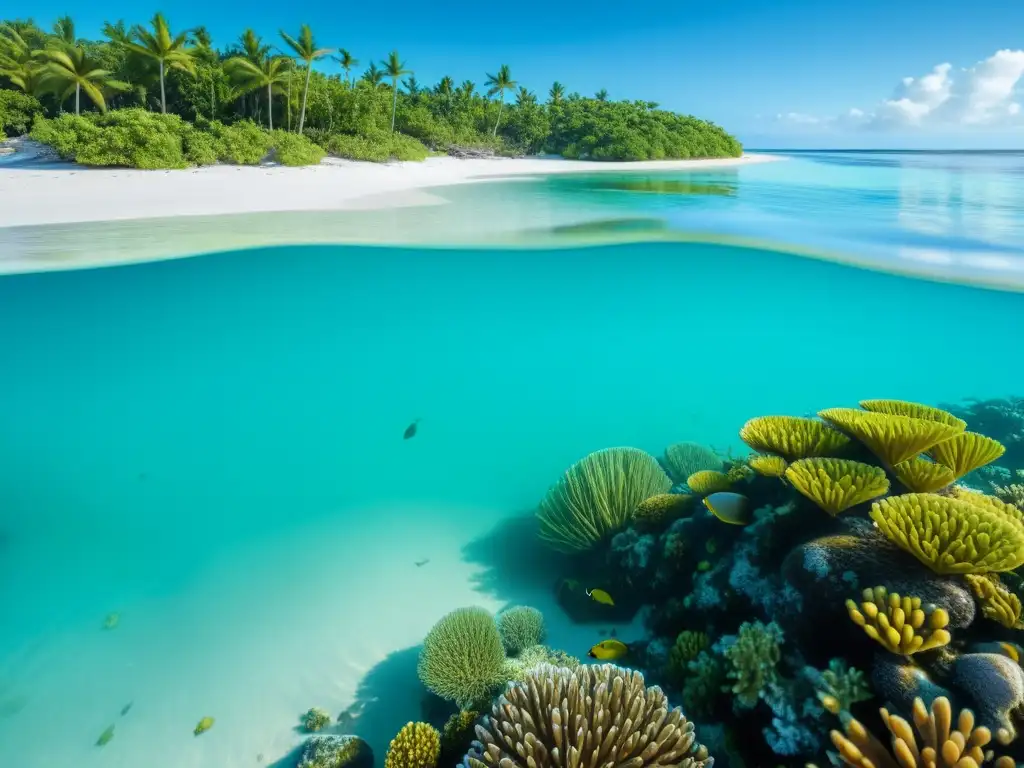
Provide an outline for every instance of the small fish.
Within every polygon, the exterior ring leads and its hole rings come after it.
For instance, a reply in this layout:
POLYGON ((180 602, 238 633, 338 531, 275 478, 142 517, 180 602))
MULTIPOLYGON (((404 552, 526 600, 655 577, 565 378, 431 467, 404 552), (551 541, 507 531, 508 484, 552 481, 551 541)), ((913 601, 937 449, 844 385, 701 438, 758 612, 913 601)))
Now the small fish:
POLYGON ((716 517, 725 523, 737 525, 749 525, 753 519, 749 499, 744 495, 733 492, 716 492, 702 499, 704 506, 716 517))
POLYGON ((102 628, 105 630, 114 630, 119 624, 120 614, 116 612, 108 615, 105 619, 102 628))
POLYGON ((112 740, 114 736, 114 732, 115 728, 114 725, 110 725, 107 729, 103 731, 96 742, 96 746, 104 746, 112 740))
POLYGON ((624 657, 629 651, 628 646, 620 641, 615 639, 607 639, 600 642, 591 647, 587 654, 589 657, 601 660, 615 660, 624 657))
POLYGON ((421 567, 426 564, 430 562, 429 558, 418 561, 416 561, 415 564, 416 567, 421 567))
POLYGON ((130 702, 124 706, 121 710, 120 714, 123 718, 130 710, 132 708, 133 702, 130 702))
POLYGON ((194 730, 194 735, 197 736, 209 730, 213 725, 215 721, 213 717, 206 716, 199 721, 194 730))
POLYGON ((586 590, 587 596, 592 598, 596 602, 614 607, 615 604, 611 596, 605 591, 600 589, 586 590))
POLYGON ((403 439, 407 440, 413 438, 417 433, 417 429, 418 423, 423 419, 417 418, 407 427, 404 433, 403 439))

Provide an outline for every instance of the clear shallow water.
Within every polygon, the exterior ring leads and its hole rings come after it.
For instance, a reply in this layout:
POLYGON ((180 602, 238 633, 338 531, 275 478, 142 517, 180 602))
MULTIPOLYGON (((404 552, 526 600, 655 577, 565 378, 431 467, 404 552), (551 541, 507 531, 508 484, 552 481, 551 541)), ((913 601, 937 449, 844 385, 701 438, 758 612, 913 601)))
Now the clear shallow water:
MULTIPOLYGON (((422 716, 415 667, 420 640, 442 613, 463 605, 533 604, 547 614, 551 644, 581 657, 597 638, 594 626, 573 624, 554 603, 548 553, 529 531, 529 514, 546 490, 573 461, 596 449, 630 444, 656 454, 680 439, 740 449, 736 431, 748 417, 769 413, 803 414, 869 397, 893 397, 933 403, 1020 394, 1024 360, 1016 353, 1024 326, 1020 294, 917 280, 771 251, 703 244, 650 242, 572 249, 280 247, 105 269, 11 275, 0 279, 0 467, 0 765, 213 768, 273 764, 303 739, 295 730, 300 712, 317 705, 335 714, 357 704, 361 714, 350 729, 370 740, 379 762, 398 727, 422 716), (191 730, 207 714, 218 722, 198 739, 191 730), (115 740, 99 749, 95 739, 114 722, 115 740), (415 440, 401 437, 414 418, 423 418, 415 440), (115 631, 100 628, 111 611, 122 616, 115 631)), ((644 195, 643 215, 684 211, 694 197, 644 195)), ((513 183, 525 201, 576 179, 513 183)), ((500 194, 496 184, 461 188, 456 194, 500 194)), ((627 641, 643 636, 636 625, 619 629, 627 641)), ((783 162, 742 172, 782 173, 783 162)), ((582 198, 619 195, 585 187, 582 198)), ((719 173, 699 184, 724 184, 719 173)))

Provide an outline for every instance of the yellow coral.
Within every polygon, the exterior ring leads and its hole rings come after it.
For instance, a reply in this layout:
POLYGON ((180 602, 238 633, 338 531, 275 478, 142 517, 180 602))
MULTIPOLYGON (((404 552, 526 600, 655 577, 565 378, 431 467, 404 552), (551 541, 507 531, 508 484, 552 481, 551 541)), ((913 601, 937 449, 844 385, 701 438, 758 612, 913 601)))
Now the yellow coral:
POLYGON ((989 765, 993 768, 1015 768, 1015 761, 1009 757, 1000 757, 989 763, 993 756, 984 749, 993 740, 989 728, 975 726, 975 717, 969 709, 961 710, 954 730, 952 708, 948 698, 940 696, 934 699, 929 713, 921 698, 915 698, 912 715, 914 726, 899 716, 891 715, 886 708, 879 709, 882 719, 891 736, 892 753, 857 720, 850 715, 843 718, 845 734, 833 729, 831 739, 843 764, 857 768, 978 768, 982 765, 989 765))
POLYGON ((970 472, 995 460, 1005 453, 1005 446, 993 439, 974 432, 963 432, 932 447, 929 452, 936 461, 950 468, 958 479, 970 472))
POLYGON ((966 574, 965 577, 973 593, 981 604, 982 612, 985 617, 997 622, 1008 628, 1024 629, 1020 620, 1022 611, 1021 600, 1003 584, 995 574, 966 574))
POLYGON ((943 646, 950 642, 951 636, 945 628, 949 620, 947 612, 941 608, 930 607, 922 608, 920 597, 901 597, 896 593, 887 594, 886 588, 880 586, 863 591, 863 600, 859 606, 852 600, 846 600, 846 607, 850 617, 870 637, 878 642, 890 652, 907 656, 943 646))
POLYGON ((965 421, 944 410, 930 406, 907 401, 887 399, 877 399, 875 400, 864 400, 859 403, 860 407, 868 411, 934 421, 955 427, 960 430, 965 430, 967 425, 965 421))
POLYGON ((1019 521, 1024 520, 1024 512, 1013 504, 999 498, 976 491, 962 486, 957 485, 950 488, 950 493, 954 498, 969 502, 974 505, 987 507, 1019 521))
POLYGON ((788 466, 787 461, 780 456, 770 455, 754 455, 749 458, 748 463, 751 468, 757 473, 763 476, 780 478, 783 477, 788 466))
POLYGON ((754 472, 745 461, 733 465, 727 470, 726 475, 730 483, 734 483, 746 480, 753 476, 754 472))
POLYGON ((753 449, 760 452, 776 454, 790 460, 813 457, 834 455, 849 444, 849 438, 840 432, 817 420, 788 416, 763 416, 751 419, 744 424, 739 433, 742 440, 753 449))
POLYGON ((390 743, 385 759, 385 768, 434 768, 437 764, 440 753, 440 733, 428 723, 410 722, 404 726, 390 743))
POLYGON ((848 408, 834 408, 821 411, 817 415, 855 437, 886 463, 891 466, 905 461, 956 435, 962 429, 935 421, 848 408))
POLYGON ((887 498, 873 504, 870 514, 877 527, 892 541, 939 574, 976 573, 1013 570, 1024 563, 1024 526, 1019 519, 995 508, 935 494, 906 494, 887 498))
POLYGON ((851 507, 882 495, 888 491, 889 482, 883 469, 851 460, 823 458, 800 459, 790 465, 785 473, 785 477, 795 488, 830 514, 834 516, 851 507))
POLYGON ((945 465, 929 461, 920 457, 916 457, 892 466, 893 472, 902 484, 912 492, 929 493, 945 488, 954 482, 956 478, 952 470, 945 465))
POLYGON ((691 503, 693 496, 689 494, 663 493, 649 497, 640 503, 633 515, 634 521, 640 524, 658 525, 681 514, 691 503))
POLYGON ((699 495, 708 495, 712 493, 728 490, 732 486, 732 482, 725 473, 712 470, 704 470, 692 474, 687 478, 686 483, 692 492, 699 495))

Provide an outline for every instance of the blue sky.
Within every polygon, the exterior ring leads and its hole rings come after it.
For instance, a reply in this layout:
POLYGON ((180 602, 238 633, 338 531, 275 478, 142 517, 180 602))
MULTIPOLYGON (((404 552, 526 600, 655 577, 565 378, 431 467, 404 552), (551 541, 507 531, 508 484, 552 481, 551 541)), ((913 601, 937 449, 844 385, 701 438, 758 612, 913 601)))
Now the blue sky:
POLYGON ((170 0, 154 6, 123 0, 85 3, 80 0, 8 0, 3 16, 32 17, 44 25, 65 12, 76 18, 80 36, 97 36, 103 20, 144 21, 159 8, 177 29, 205 23, 219 46, 234 40, 247 25, 271 39, 281 27, 295 32, 301 23, 310 23, 321 46, 348 48, 364 65, 397 49, 421 82, 431 83, 445 75, 482 82, 488 72, 507 62, 519 83, 543 94, 555 78, 586 95, 606 87, 611 97, 646 99, 720 123, 751 147, 1024 147, 1024 117, 1016 111, 1017 93, 1024 99, 1024 3, 1007 0, 901 0, 861 0, 853 4, 824 0, 740 0, 715 2, 684 0, 626 3, 603 0, 522 1, 512 4, 451 1, 436 4, 395 0, 385 3, 315 2, 288 3, 170 0))

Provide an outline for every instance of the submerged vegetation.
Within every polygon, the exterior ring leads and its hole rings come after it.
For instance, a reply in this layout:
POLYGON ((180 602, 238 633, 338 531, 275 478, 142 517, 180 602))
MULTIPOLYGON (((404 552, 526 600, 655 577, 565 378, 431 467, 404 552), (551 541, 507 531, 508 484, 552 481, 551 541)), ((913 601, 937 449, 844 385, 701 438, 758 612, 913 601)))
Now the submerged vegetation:
POLYGON ((359 160, 423 160, 432 152, 466 155, 517 155, 551 153, 574 159, 645 160, 740 156, 742 145, 720 127, 703 120, 663 110, 650 101, 611 101, 603 91, 588 99, 554 82, 544 102, 516 81, 507 63, 488 74, 481 89, 470 79, 458 84, 448 75, 429 88, 418 83, 412 65, 394 51, 356 76, 360 62, 348 50, 323 47, 306 24, 294 35, 281 30, 279 46, 248 29, 224 47, 215 47, 205 27, 177 30, 159 12, 145 25, 129 26, 123 21, 105 23, 102 40, 81 39, 70 16, 59 18, 47 32, 31 20, 0 21, 0 138, 25 134, 54 148, 61 157, 88 165, 169 168, 224 162, 254 164, 270 158, 286 164, 312 164, 327 154, 359 160), (337 75, 319 71, 326 63, 342 69, 337 75))

